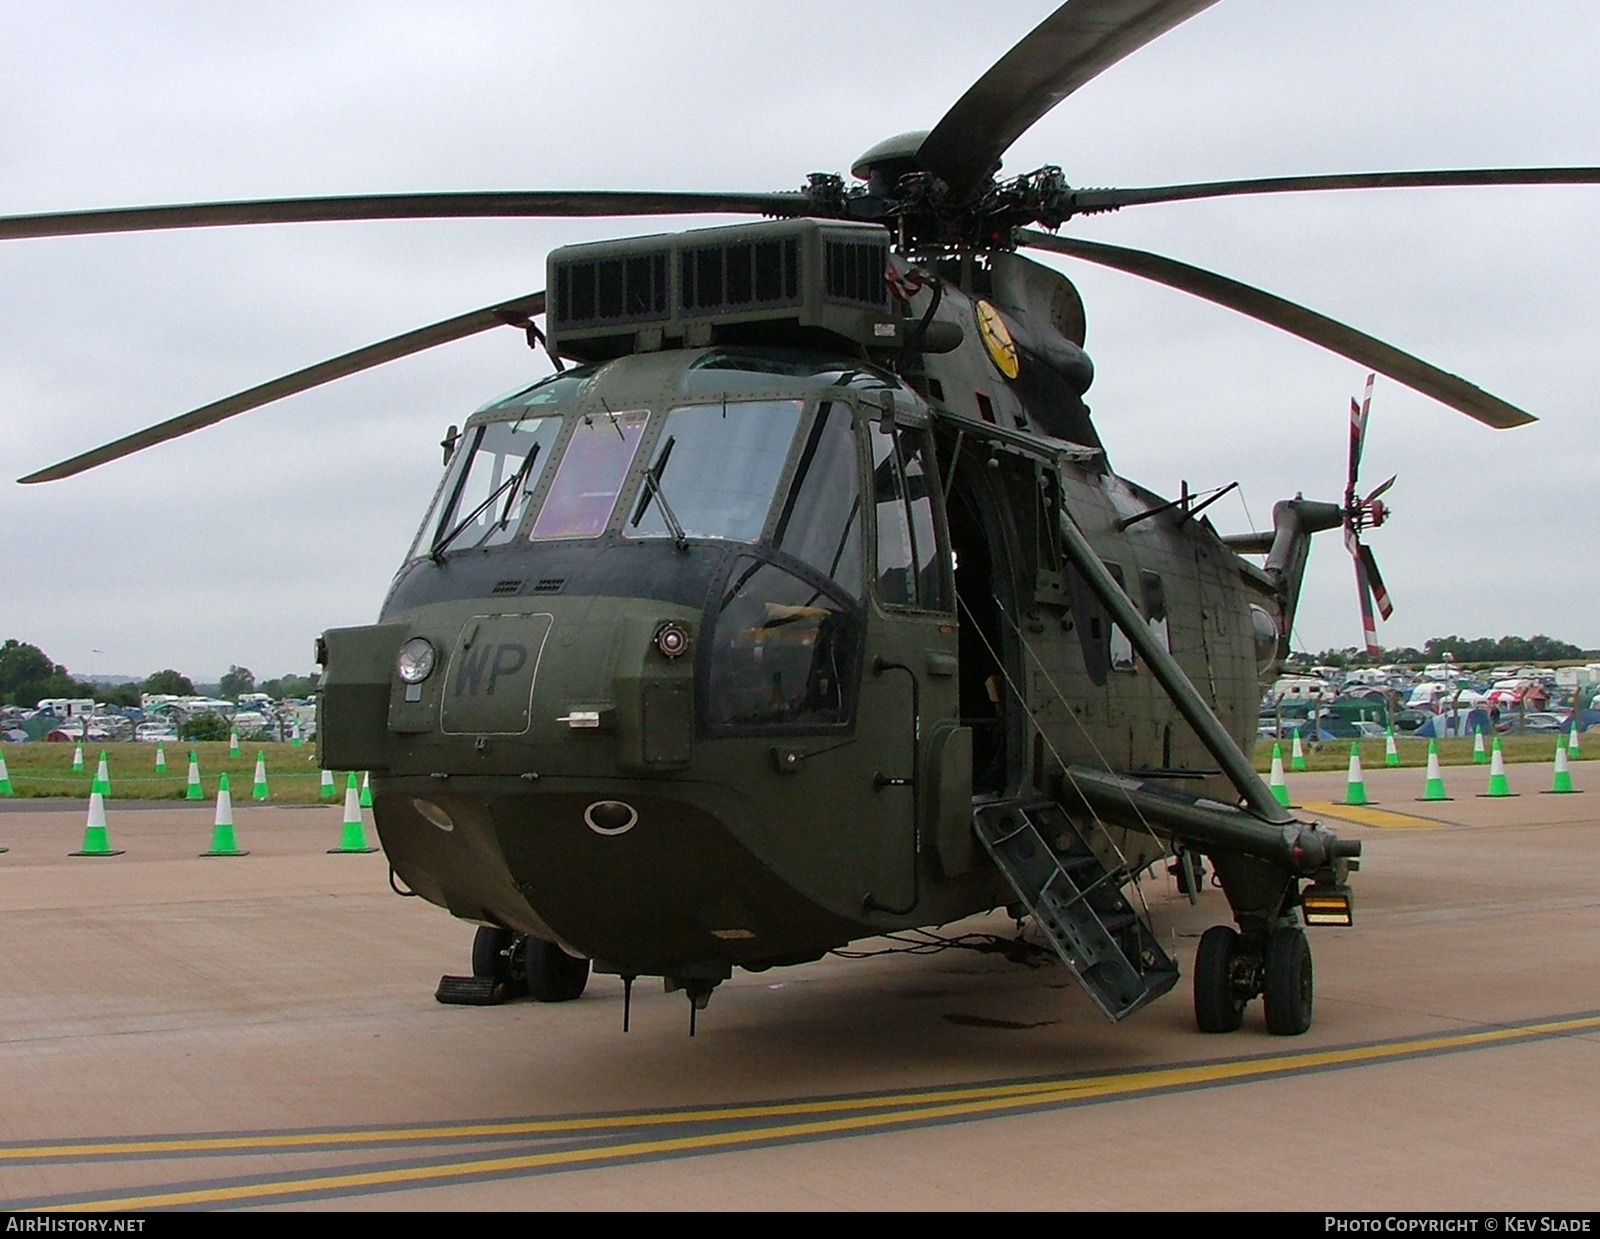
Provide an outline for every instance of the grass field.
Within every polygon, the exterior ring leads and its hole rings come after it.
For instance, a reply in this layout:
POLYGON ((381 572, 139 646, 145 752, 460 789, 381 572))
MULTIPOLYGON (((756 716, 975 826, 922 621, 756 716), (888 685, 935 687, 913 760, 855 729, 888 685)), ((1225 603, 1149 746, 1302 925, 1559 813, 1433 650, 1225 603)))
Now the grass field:
MULTIPOLYGON (((198 759, 203 795, 207 801, 215 799, 219 775, 227 773, 235 803, 247 803, 251 800, 256 754, 265 753, 270 802, 315 804, 319 799, 321 773, 315 762, 315 748, 310 742, 298 748, 287 743, 241 744, 239 758, 229 758, 227 741, 169 745, 165 751, 167 770, 163 775, 154 771, 155 745, 140 742, 85 747, 85 770, 80 774, 72 773, 73 744, 37 743, 4 746, 3 751, 16 797, 63 797, 87 800, 100 751, 106 752, 113 799, 181 800, 185 796, 188 753, 192 747, 198 759)), ((336 780, 336 796, 342 798, 345 780, 341 771, 336 780)))
MULTIPOLYGON (((239 758, 230 758, 226 741, 167 747, 167 772, 156 774, 153 744, 105 744, 113 799, 180 800, 185 796, 188 751, 192 746, 198 757, 204 799, 214 800, 219 775, 227 772, 235 802, 244 803, 251 799, 256 752, 265 753, 270 802, 315 804, 320 798, 320 776, 313 744, 296 747, 283 743, 242 744, 239 758)), ((15 796, 88 799, 100 747, 86 747, 84 773, 72 773, 72 744, 36 743, 3 747, 15 796)), ((1504 759, 1508 762, 1546 762, 1554 759, 1554 735, 1522 736, 1501 736, 1504 759)), ((1328 741, 1319 750, 1308 745, 1305 756, 1310 770, 1345 770, 1351 749, 1348 741, 1328 741)), ((1471 739, 1448 739, 1438 745, 1442 765, 1469 765, 1473 760, 1471 739)), ((1402 766, 1420 768, 1426 765, 1427 743, 1402 738, 1396 742, 1402 766)), ((1378 768, 1384 765, 1384 741, 1364 740, 1360 747, 1363 768, 1378 768)), ((1256 743, 1253 762, 1261 773, 1269 770, 1273 741, 1263 740, 1256 743)), ((344 772, 336 773, 335 798, 343 797, 344 772)), ((1590 742, 1600 759, 1600 733, 1590 742)), ((1286 769, 1290 759, 1290 742, 1283 742, 1286 769)))

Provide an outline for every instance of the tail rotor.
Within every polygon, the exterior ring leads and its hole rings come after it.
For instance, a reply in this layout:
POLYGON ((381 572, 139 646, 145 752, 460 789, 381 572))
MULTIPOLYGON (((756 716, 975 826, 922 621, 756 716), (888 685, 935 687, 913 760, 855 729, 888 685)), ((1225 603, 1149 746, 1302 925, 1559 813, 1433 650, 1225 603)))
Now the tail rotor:
POLYGON ((1375 376, 1369 372, 1362 401, 1351 400, 1351 415, 1349 461, 1343 513, 1344 543, 1353 560, 1366 650, 1372 656, 1380 654, 1373 608, 1387 621, 1393 613, 1393 607, 1373 553, 1361 540, 1361 531, 1380 527, 1391 513, 1380 497, 1396 482, 1396 476, 1391 476, 1363 498, 1358 495, 1358 476, 1375 376))

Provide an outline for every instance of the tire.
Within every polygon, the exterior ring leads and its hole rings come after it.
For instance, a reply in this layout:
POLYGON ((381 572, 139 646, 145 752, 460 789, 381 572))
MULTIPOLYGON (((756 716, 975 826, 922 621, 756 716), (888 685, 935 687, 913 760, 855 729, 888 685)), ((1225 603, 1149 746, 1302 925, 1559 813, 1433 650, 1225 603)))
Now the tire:
POLYGON ((512 945, 515 935, 513 931, 489 926, 480 926, 476 932, 472 949, 472 974, 477 977, 490 977, 502 980, 509 980, 508 960, 504 952, 512 945))
POLYGON ((1195 1015, 1199 1031, 1206 1033, 1223 1033, 1237 1031, 1241 1025, 1245 1000, 1237 994, 1233 981, 1234 964, 1239 953, 1240 936, 1231 926, 1219 925, 1210 928, 1201 937, 1195 960, 1193 982, 1195 1015))
POLYGON ((474 976, 492 978, 504 985, 506 997, 515 997, 526 993, 525 951, 525 937, 512 930, 486 926, 477 929, 472 950, 472 970, 474 976))
POLYGON ((576 999, 584 992, 590 970, 590 960, 571 957, 556 944, 530 937, 526 941, 526 982, 528 995, 540 1002, 561 1002, 576 999))
POLYGON ((1268 1032, 1281 1036, 1293 1036, 1305 1033, 1311 1026, 1313 1014, 1313 971, 1311 951, 1304 932, 1298 928, 1281 928, 1269 938, 1265 964, 1264 1004, 1268 1032))

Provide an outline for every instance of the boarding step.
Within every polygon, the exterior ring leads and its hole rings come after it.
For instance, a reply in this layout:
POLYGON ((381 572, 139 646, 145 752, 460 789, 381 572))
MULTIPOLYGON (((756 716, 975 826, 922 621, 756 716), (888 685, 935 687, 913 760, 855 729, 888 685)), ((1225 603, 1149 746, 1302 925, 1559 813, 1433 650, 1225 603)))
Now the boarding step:
POLYGON ((1056 802, 1040 797, 999 801, 974 808, 973 830, 1069 969, 1109 1020, 1120 1020, 1175 986, 1179 970, 1121 891, 1132 874, 1106 868, 1076 824, 1056 802))

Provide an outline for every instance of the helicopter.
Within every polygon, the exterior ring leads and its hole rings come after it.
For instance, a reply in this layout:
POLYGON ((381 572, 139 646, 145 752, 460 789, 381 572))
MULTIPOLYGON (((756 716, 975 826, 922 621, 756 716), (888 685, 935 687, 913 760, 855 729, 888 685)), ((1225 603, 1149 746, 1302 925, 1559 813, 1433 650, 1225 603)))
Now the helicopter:
POLYGON ((376 624, 323 634, 320 746, 324 766, 372 769, 377 829, 400 881, 465 920, 481 923, 474 977, 519 980, 541 999, 574 997, 594 966, 624 977, 663 976, 699 1010, 730 971, 798 963, 862 938, 1009 905, 1028 913, 1108 1017, 1123 1018, 1174 987, 1178 974, 1138 906, 1136 875, 1169 858, 1191 892, 1209 862, 1237 919, 1203 938, 1194 981, 1197 1022, 1208 1032, 1237 1027, 1246 1001, 1263 996, 1272 1032, 1303 1033, 1313 1011, 1310 952, 1299 923, 1348 923, 1357 846, 1278 807, 1245 758, 1260 686, 1285 651, 1312 533, 1364 527, 1356 502, 1279 504, 1271 537, 1219 538, 1199 496, 1168 500, 1115 475, 1084 399, 1093 379, 1076 287, 1020 251, 1055 252, 1154 279, 1294 331, 1499 428, 1532 419, 1489 393, 1313 312, 1170 259, 1058 234, 1074 216, 1161 201, 1381 185, 1589 183, 1593 168, 1370 174, 1124 190, 1077 190, 1053 167, 996 182, 992 167, 1019 134, 1075 88, 1209 4, 1070 0, 1021 41, 926 134, 902 135, 794 191, 736 194, 533 192, 206 204, 0 219, 0 238, 294 220, 749 212, 770 222, 567 247, 550 254, 546 288, 395 338, 212 404, 23 479, 61 478, 355 371, 506 324, 562 368, 480 411, 445 439, 446 474, 376 624))

